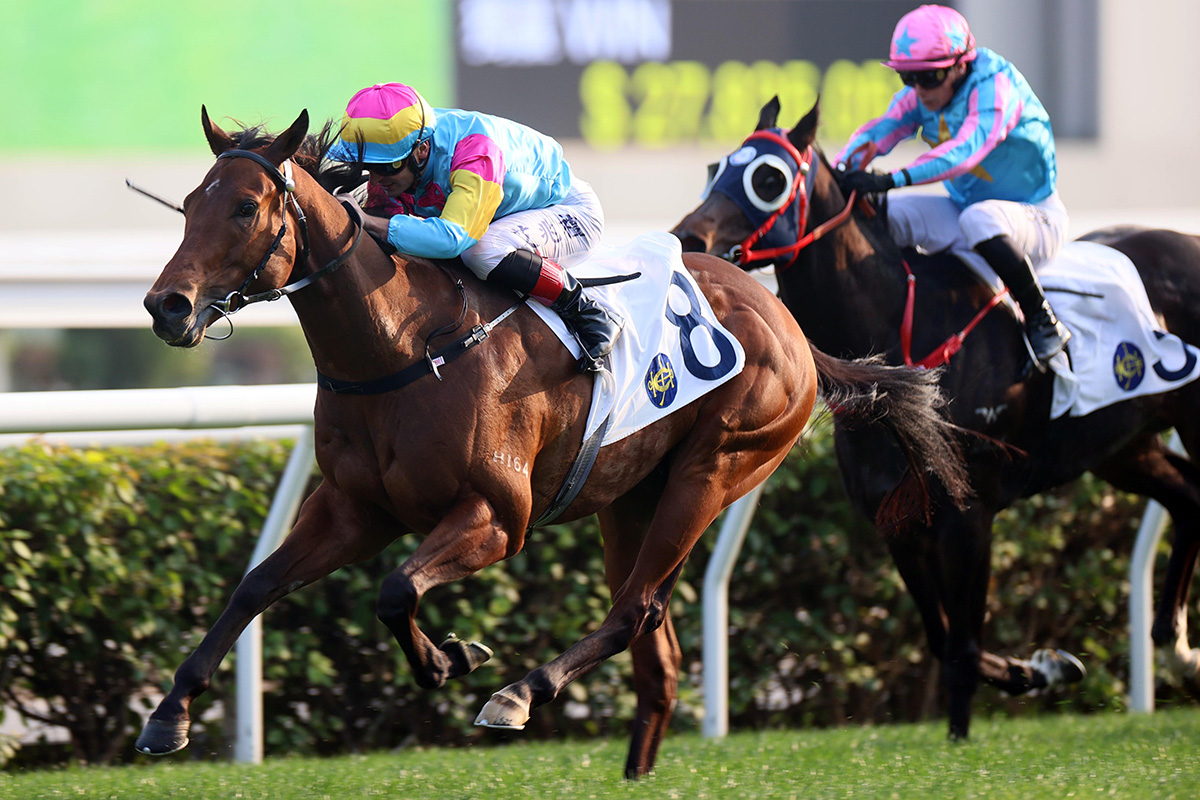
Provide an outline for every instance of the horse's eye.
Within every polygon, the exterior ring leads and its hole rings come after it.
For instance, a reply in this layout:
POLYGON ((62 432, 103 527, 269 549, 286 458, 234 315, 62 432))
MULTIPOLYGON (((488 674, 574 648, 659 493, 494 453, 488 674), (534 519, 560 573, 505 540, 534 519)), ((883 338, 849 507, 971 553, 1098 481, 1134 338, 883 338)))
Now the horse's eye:
POLYGON ((758 167, 753 174, 752 185, 758 197, 767 203, 777 202, 787 184, 786 176, 778 169, 773 166, 764 164, 758 167))
POLYGON ((257 203, 249 200, 245 200, 238 206, 237 213, 239 216, 248 218, 253 216, 257 213, 258 207, 257 203))

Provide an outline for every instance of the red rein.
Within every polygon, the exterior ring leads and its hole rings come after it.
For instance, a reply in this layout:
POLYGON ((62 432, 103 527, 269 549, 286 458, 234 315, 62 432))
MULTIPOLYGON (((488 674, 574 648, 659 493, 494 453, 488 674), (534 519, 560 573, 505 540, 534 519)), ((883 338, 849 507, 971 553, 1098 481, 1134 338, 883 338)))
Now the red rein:
MULTIPOLYGON (((794 263, 800 251, 849 219, 856 199, 856 193, 852 192, 844 209, 809 232, 805 233, 808 217, 807 176, 812 167, 814 152, 810 144, 802 155, 786 137, 769 130, 761 130, 752 134, 747 140, 758 138, 769 139, 785 149, 798 165, 798 174, 794 177, 792 190, 786 202, 741 244, 740 261, 744 263, 790 256, 786 263, 776 267, 776 273, 781 274, 794 263), (770 230, 778 219, 795 201, 798 193, 799 199, 798 240, 791 245, 759 251, 752 250, 753 245, 770 230)), ((927 369, 944 365, 960 350, 966 337, 994 307, 1002 301, 1008 290, 1004 289, 993 297, 962 330, 953 334, 920 361, 914 362, 911 353, 916 278, 906 261, 901 261, 907 276, 907 291, 900 335, 902 356, 906 366, 927 369)), ((864 166, 875 155, 873 147, 864 152, 864 166)))
POLYGON ((915 288, 916 278, 906 261, 902 261, 907 277, 907 285, 906 300, 901 329, 901 349, 905 365, 920 368, 933 368, 946 364, 953 355, 959 351, 966 337, 992 309, 1000 303, 1008 292, 1007 287, 996 294, 972 319, 962 330, 952 335, 923 359, 914 363, 911 354, 911 345, 915 299, 915 288))

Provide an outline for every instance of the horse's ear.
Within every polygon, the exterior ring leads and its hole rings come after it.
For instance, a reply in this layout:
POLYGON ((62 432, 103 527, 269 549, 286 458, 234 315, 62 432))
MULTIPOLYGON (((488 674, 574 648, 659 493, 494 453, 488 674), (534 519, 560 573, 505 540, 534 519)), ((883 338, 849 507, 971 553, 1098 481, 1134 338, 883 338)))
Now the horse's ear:
POLYGON ((307 109, 304 109, 288 129, 277 137, 267 150, 264 155, 274 163, 279 164, 293 155, 303 142, 308 130, 309 120, 307 109))
POLYGON ((797 149, 802 151, 814 143, 819 119, 819 96, 811 110, 803 117, 799 121, 793 129, 789 131, 787 135, 789 140, 797 149))
POLYGON ((216 157, 235 146, 233 139, 210 119, 207 113, 206 107, 202 104, 202 125, 211 150, 216 157))
POLYGON ((755 130, 758 131, 776 127, 778 117, 780 109, 780 102, 777 94, 773 98, 764 105, 760 112, 760 116, 755 130))

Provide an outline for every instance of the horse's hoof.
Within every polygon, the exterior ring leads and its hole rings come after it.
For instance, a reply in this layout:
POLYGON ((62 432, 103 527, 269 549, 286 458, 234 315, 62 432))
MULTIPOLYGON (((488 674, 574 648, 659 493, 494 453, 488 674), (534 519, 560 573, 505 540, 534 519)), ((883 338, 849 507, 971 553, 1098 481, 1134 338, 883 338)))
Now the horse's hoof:
POLYGON ((483 708, 475 721, 475 725, 492 728, 515 730, 523 730, 529 718, 529 706, 525 702, 496 692, 483 708))
POLYGON ((492 650, 479 642, 466 642, 458 638, 454 633, 450 633, 439 648, 444 653, 451 659, 455 667, 454 677, 470 673, 488 661, 494 654, 492 650))
POLYGON ((186 718, 177 722, 157 720, 150 718, 135 743, 135 749, 141 753, 153 756, 164 756, 181 750, 189 744, 188 731, 191 723, 186 718))
POLYGON ((1072 684, 1080 682, 1086 677, 1086 670, 1082 662, 1072 654, 1064 650, 1041 649, 1035 652, 1030 660, 1030 664, 1034 670, 1042 674, 1046 681, 1046 688, 1050 688, 1072 684))
POLYGON ((1173 650, 1169 650, 1166 661, 1168 669, 1179 678, 1192 681, 1200 680, 1200 649, 1191 648, 1188 644, 1186 638, 1181 637, 1173 650))

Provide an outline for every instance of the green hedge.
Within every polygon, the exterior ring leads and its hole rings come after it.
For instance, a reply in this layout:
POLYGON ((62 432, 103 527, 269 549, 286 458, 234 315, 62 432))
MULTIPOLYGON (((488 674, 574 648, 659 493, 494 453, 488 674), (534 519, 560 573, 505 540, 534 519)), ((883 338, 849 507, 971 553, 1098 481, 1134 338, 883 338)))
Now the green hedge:
MULTIPOLYGON (((5 566, 0 586, 0 697, 72 731, 69 757, 94 763, 129 759, 140 721, 175 669, 216 617, 244 570, 289 450, 283 442, 77 450, 36 445, 0 451, 0 547, 5 566)), ((435 640, 447 632, 480 639, 497 652, 492 663, 434 693, 416 688, 400 650, 374 613, 379 583, 416 545, 405 537, 372 562, 344 569, 278 603, 263 616, 267 753, 364 751, 413 743, 460 744, 496 734, 472 727, 473 717, 490 693, 545 662, 599 624, 608 606, 598 528, 588 520, 534 531, 522 554, 465 581, 435 590, 421 606, 421 623, 435 640)), ((849 510, 838 478, 828 431, 818 432, 773 478, 748 537, 730 589, 731 724, 735 727, 818 725, 912 720, 940 714, 943 700, 917 615, 879 537, 849 510)), ((1123 707, 1128 665, 1127 615, 1128 559, 1143 504, 1087 478, 1062 493, 1041 496, 1005 514, 997 527, 987 647, 1027 657, 1038 646, 1062 646, 1084 657, 1090 673, 1081 690, 1031 699, 1005 698, 985 687, 979 692, 979 713, 1065 706, 1079 711, 1123 707)), ((549 706, 537 710, 522 737, 625 734, 633 709, 628 656, 618 656, 549 706)), ((710 530, 687 567, 672 606, 686 661, 675 728, 694 728, 701 718, 699 585, 716 533, 710 530)), ((230 753, 234 683, 232 653, 194 710, 192 758, 230 753)), ((1185 694, 1160 674, 1159 701, 1185 703, 1185 694)))

